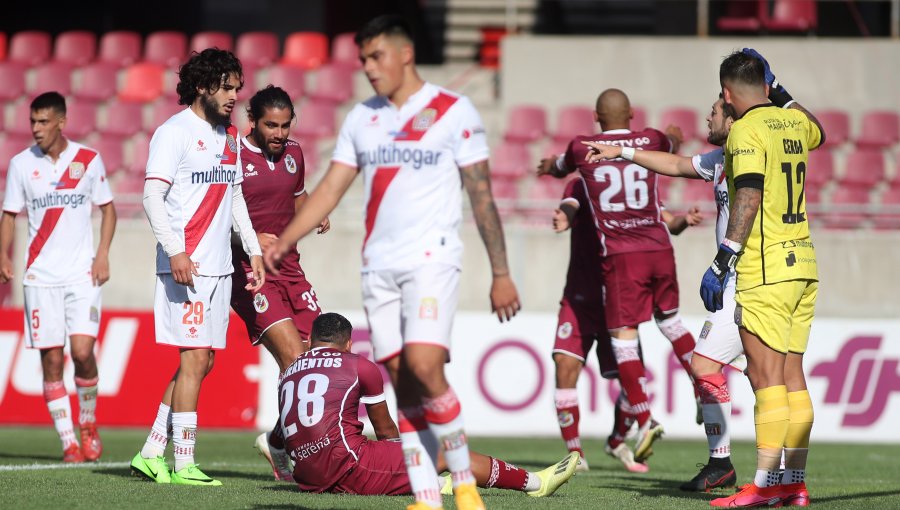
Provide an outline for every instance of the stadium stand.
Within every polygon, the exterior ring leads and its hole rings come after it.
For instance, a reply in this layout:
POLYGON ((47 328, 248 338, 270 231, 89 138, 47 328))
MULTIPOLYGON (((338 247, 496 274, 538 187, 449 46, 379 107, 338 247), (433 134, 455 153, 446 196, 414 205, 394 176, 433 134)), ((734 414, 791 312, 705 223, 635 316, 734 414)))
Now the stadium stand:
POLYGON ((648 127, 646 110, 644 108, 636 106, 632 106, 632 110, 633 116, 630 124, 632 129, 637 130, 643 129, 648 127))
POLYGON ((867 148, 886 149, 900 141, 900 115, 896 111, 884 110, 873 110, 865 113, 862 118, 862 126, 860 135, 855 141, 857 146, 861 148, 867 148))
POLYGON ((813 188, 820 190, 833 180, 835 175, 834 166, 834 154, 827 148, 820 148, 809 153, 808 167, 805 176, 805 185, 807 189, 813 188))
POLYGON ((297 113, 297 122, 292 131, 292 136, 304 142, 308 140, 316 141, 325 138, 333 137, 336 132, 336 109, 335 105, 329 102, 306 100, 300 107, 297 113))
POLYGON ((279 59, 279 42, 278 37, 274 32, 258 31, 241 33, 236 39, 235 54, 241 61, 244 66, 249 66, 255 69, 267 66, 275 62, 279 59))
POLYGON ((757 32, 762 28, 764 19, 766 18, 767 0, 728 0, 726 7, 726 14, 716 20, 716 24, 719 30, 730 32, 757 32))
POLYGON ((344 103, 353 97, 353 70, 346 66, 332 63, 320 67, 313 76, 311 88, 307 91, 307 95, 312 99, 318 102, 328 102, 338 105, 344 103))
POLYGON ((694 109, 685 107, 666 108, 662 112, 656 129, 665 130, 670 124, 680 128, 685 142, 690 142, 698 139, 698 114, 694 109))
POLYGON ((849 187, 839 187, 832 194, 830 198, 830 206, 825 214, 820 215, 825 226, 837 229, 855 229, 861 227, 867 218, 864 208, 870 202, 870 195, 869 190, 849 187))
POLYGON ((92 101, 96 103, 101 103, 116 95, 116 91, 118 87, 118 67, 115 63, 98 61, 82 67, 76 71, 72 81, 72 91, 75 99, 79 101, 92 101))
POLYGON ((853 189, 867 192, 884 179, 885 173, 884 157, 882 151, 871 149, 856 149, 847 156, 843 174, 838 182, 841 189, 853 189))
POLYGON ((70 102, 67 106, 67 120, 65 128, 66 136, 77 141, 82 141, 94 132, 97 126, 97 107, 95 103, 88 101, 83 102, 70 102))
POLYGON ((362 67, 359 57, 358 48, 354 39, 356 33, 342 33, 335 36, 332 41, 331 50, 331 59, 332 63, 348 67, 352 69, 358 69, 362 67))
POLYGON ((281 64, 277 64, 268 68, 267 73, 262 73, 267 77, 263 80, 257 79, 256 84, 257 88, 260 89, 270 84, 283 88, 296 104, 301 99, 306 89, 305 83, 306 77, 306 72, 301 68, 281 64))
POLYGON ((13 62, 0 62, 0 99, 4 102, 11 102, 16 100, 25 92, 25 68, 22 64, 13 62))
MULTIPOLYGON (((151 134, 161 125, 172 116, 186 108, 186 106, 180 105, 176 101, 166 97, 163 97, 153 102, 150 106, 150 115, 146 118, 148 119, 143 125, 143 132, 151 134)), ((236 117, 244 113, 236 109, 232 115, 236 117)))
POLYGON ((52 38, 50 34, 43 31, 32 30, 16 32, 11 38, 9 48, 8 60, 12 62, 18 62, 30 66, 35 66, 50 59, 52 38))
POLYGON ((60 33, 56 38, 54 42, 53 57, 55 61, 68 63, 74 66, 82 66, 91 62, 95 59, 97 51, 97 37, 93 32, 77 30, 60 33))
POLYGON ((5 61, 7 56, 8 44, 8 38, 6 32, 0 32, 0 62, 5 61))
POLYGON ((118 99, 122 101, 139 102, 143 103, 152 101, 163 95, 163 90, 165 82, 164 78, 165 68, 159 64, 151 62, 142 62, 132 65, 126 68, 123 82, 118 93, 118 99))
POLYGON ((199 52, 207 48, 216 48, 233 51, 234 47, 234 40, 230 33, 215 31, 198 32, 191 37, 189 47, 189 52, 199 52))
POLYGON ((817 6, 815 0, 774 0, 773 10, 771 15, 764 19, 763 26, 767 31, 778 32, 812 32, 816 30, 818 26, 817 6))
POLYGON ((55 61, 50 61, 41 65, 34 70, 34 79, 29 87, 26 87, 26 91, 31 97, 35 97, 41 93, 51 91, 56 91, 65 96, 71 95, 71 87, 73 67, 70 63, 55 61))
POLYGON ((99 137, 88 145, 98 151, 102 158, 106 169, 107 175, 111 177, 119 173, 123 170, 124 161, 123 150, 123 145, 121 141, 114 138, 109 138, 99 137))
POLYGON ((845 111, 837 110, 822 110, 815 113, 817 119, 819 120, 827 134, 826 139, 825 146, 832 147, 837 147, 842 145, 850 139, 850 123, 849 116, 845 111))
POLYGON ((299 67, 303 69, 314 69, 319 67, 328 62, 329 47, 327 38, 324 34, 317 32, 294 32, 286 37, 281 63, 285 65, 299 67))
POLYGON ((143 126, 143 104, 132 102, 112 101, 106 105, 99 128, 100 135, 105 138, 116 139, 122 141, 135 135, 141 131, 143 126))
POLYGON ((558 110, 556 118, 556 128, 552 136, 553 144, 567 144, 573 137, 591 133, 596 129, 593 114, 593 109, 587 106, 574 105, 561 108, 558 110))
POLYGON ((520 105, 512 107, 508 110, 507 119, 507 126, 503 136, 504 140, 512 142, 527 143, 538 141, 544 137, 547 131, 547 114, 544 108, 538 105, 520 105))
POLYGON ((32 133, 30 123, 30 101, 26 100, 21 100, 12 107, 12 115, 8 119, 5 128, 7 135, 15 135, 28 137, 30 140, 32 133))
POLYGON ((188 41, 187 37, 184 33, 173 31, 158 31, 148 35, 145 41, 143 60, 154 63, 170 68, 176 68, 183 63, 187 55, 188 41))
POLYGON ((120 68, 132 65, 140 60, 142 51, 142 38, 137 32, 129 31, 111 31, 103 34, 100 39, 97 61, 101 62, 114 64, 120 68))

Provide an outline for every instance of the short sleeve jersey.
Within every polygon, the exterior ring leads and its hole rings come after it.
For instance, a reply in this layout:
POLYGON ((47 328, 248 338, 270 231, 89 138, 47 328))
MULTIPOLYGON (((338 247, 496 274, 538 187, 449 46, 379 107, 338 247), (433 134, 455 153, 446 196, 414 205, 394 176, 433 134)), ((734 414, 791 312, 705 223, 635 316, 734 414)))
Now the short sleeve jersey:
POLYGON ((718 148, 703 154, 692 156, 692 165, 695 170, 705 181, 713 183, 713 191, 717 209, 716 232, 716 240, 717 246, 721 244, 725 237, 729 216, 730 203, 724 167, 724 148, 718 148))
POLYGON ((563 296, 576 303, 593 305, 602 303, 602 292, 603 282, 601 270, 600 245, 585 186, 581 179, 573 179, 568 182, 563 195, 562 203, 570 203, 579 207, 573 219, 570 235, 570 256, 564 292, 563 296))
POLYGON ((658 197, 658 179, 656 174, 635 163, 622 159, 592 163, 584 161, 588 148, 580 142, 589 141, 638 149, 671 152, 672 146, 666 135, 657 130, 650 128, 635 132, 623 129, 607 131, 599 134, 577 137, 571 141, 565 154, 566 167, 577 169, 586 185, 601 244, 601 254, 605 256, 638 251, 657 251, 671 248, 669 233, 662 219, 660 201, 658 197))
POLYGON ((69 140, 55 163, 35 145, 17 154, 10 161, 3 207, 4 211, 16 213, 26 210, 28 219, 28 244, 23 282, 27 286, 62 286, 91 281, 91 268, 94 254, 91 204, 103 205, 113 201, 102 160, 97 151, 69 140))
MULTIPOLYGON (((243 176, 242 191, 254 230, 258 233, 267 233, 280 236, 294 215, 294 200, 305 192, 305 167, 303 153, 299 144, 292 140, 287 140, 283 154, 272 160, 260 149, 250 143, 247 139, 243 139, 240 145, 240 160, 243 176)), ((298 250, 294 249, 284 257, 278 276, 268 272, 266 276, 267 281, 293 281, 306 279, 300 266, 298 250)), ((234 270, 252 273, 249 257, 243 250, 233 250, 234 270)))
POLYGON ((358 417, 359 404, 373 404, 385 401, 383 382, 380 372, 373 362, 357 355, 329 348, 317 347, 301 355, 283 374, 279 383, 280 418, 285 438, 286 450, 294 461, 294 477, 303 491, 325 492, 358 463, 360 448, 369 440, 362 434, 363 426, 358 417))
POLYGON ((814 247, 810 237, 804 192, 809 150, 817 148, 821 141, 821 131, 800 110, 782 108, 772 105, 759 105, 748 110, 731 128, 725 150, 725 168, 731 197, 736 187, 752 187, 761 189, 762 197, 759 210, 736 266, 738 277, 735 288, 743 290, 766 284, 799 279, 817 280, 817 266, 814 247))
POLYGON ((365 231, 362 271, 410 267, 429 262, 441 262, 461 267, 462 244, 457 231, 461 222, 462 186, 459 168, 487 160, 489 152, 482 120, 469 99, 434 85, 427 83, 398 108, 384 97, 377 96, 355 106, 347 116, 338 136, 333 161, 358 168, 363 174, 365 193, 365 231))
MULTIPOLYGON (((224 276, 232 273, 231 243, 233 186, 241 183, 242 177, 238 163, 238 148, 237 131, 234 126, 213 126, 195 114, 189 107, 170 118, 156 130, 151 140, 146 175, 146 179, 160 179, 172 185, 165 197, 165 206, 170 227, 184 244, 184 250, 190 257, 201 276, 224 276)), ((158 243, 157 248, 156 270, 158 274, 171 272, 168 255, 158 243)))

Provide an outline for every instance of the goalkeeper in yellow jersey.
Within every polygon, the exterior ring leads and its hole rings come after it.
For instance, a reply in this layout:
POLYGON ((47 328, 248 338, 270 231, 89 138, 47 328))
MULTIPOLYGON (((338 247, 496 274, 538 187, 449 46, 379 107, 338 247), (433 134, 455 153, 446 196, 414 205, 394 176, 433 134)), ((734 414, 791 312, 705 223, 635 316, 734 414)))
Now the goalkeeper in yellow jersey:
POLYGON ((726 235, 712 264, 701 282, 701 296, 709 312, 722 308, 722 293, 731 268, 736 269, 736 319, 748 364, 747 372, 756 397, 754 410, 757 444, 757 469, 754 481, 732 496, 711 501, 713 507, 808 506, 809 498, 805 483, 805 469, 813 412, 802 368, 817 294, 817 269, 815 253, 809 232, 804 192, 809 152, 823 143, 825 135, 815 117, 794 101, 776 80, 763 56, 748 48, 729 55, 720 65, 720 79, 724 100, 734 108, 737 118, 731 129, 725 148, 726 176, 732 201, 726 235), (778 470, 783 449, 786 458, 783 476, 778 470))

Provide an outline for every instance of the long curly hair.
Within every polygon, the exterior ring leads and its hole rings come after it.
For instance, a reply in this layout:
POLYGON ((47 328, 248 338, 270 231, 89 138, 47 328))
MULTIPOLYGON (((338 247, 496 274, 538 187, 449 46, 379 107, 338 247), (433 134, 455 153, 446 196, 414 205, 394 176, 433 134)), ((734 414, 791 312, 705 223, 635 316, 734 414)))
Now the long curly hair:
POLYGON ((287 92, 281 88, 270 84, 266 87, 260 90, 249 100, 249 104, 247 108, 247 113, 250 119, 257 121, 261 119, 265 114, 265 110, 270 108, 285 109, 289 109, 291 114, 290 117, 292 121, 295 117, 295 112, 293 104, 287 92))
POLYGON ((208 48, 199 53, 193 52, 187 62, 181 66, 178 72, 179 80, 176 89, 179 99, 179 105, 191 105, 199 94, 198 89, 203 88, 212 93, 216 92, 231 73, 235 74, 243 86, 243 76, 241 63, 233 53, 215 48, 208 48))

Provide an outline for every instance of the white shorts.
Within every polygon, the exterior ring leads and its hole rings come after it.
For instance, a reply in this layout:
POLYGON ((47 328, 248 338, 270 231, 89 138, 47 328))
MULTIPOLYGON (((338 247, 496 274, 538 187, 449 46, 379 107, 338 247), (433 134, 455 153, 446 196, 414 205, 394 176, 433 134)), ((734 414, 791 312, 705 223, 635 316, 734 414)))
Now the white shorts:
POLYGON ((735 295, 735 279, 733 275, 728 281, 723 294, 723 309, 708 315, 694 349, 694 353, 723 365, 729 365, 738 370, 743 371, 746 367, 746 359, 744 355, 738 327, 735 323, 734 314, 736 306, 735 295))
POLYGON ((170 345, 182 348, 201 348, 224 349, 226 345, 226 334, 229 318, 231 290, 231 275, 221 276, 193 276, 193 288, 176 283, 171 274, 158 274, 155 288, 154 315, 156 343, 170 345))
POLYGON ((362 286, 363 302, 369 325, 374 358, 377 362, 383 362, 398 355, 406 343, 416 343, 437 345, 447 350, 449 356, 451 329, 457 306, 460 271, 457 267, 445 264, 435 263, 423 265, 412 270, 392 270, 370 271, 362 274, 362 286))
POLYGON ((74 335, 83 335, 96 338, 99 330, 101 303, 101 289, 88 281, 83 283, 65 286, 53 287, 24 286, 25 329, 26 333, 25 343, 28 348, 43 349, 63 347, 68 337, 74 335))

